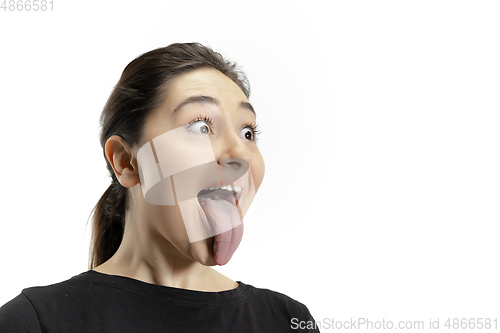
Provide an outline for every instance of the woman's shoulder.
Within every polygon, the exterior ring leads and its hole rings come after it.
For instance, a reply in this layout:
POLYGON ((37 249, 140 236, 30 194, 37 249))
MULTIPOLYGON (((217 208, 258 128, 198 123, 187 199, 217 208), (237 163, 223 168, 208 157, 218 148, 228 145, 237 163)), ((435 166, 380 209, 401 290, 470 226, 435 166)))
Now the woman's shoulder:
POLYGON ((295 299, 281 292, 265 288, 259 288, 252 285, 246 284, 246 286, 252 293, 252 298, 254 302, 263 307, 269 308, 273 308, 275 310, 279 309, 290 314, 299 314, 311 316, 306 305, 295 299))
POLYGON ((0 332, 26 331, 27 332, 42 332, 41 327, 36 310, 27 296, 23 292, 19 295, 0 307, 0 332))
POLYGON ((29 287, 22 290, 21 295, 24 295, 36 307, 37 305, 42 307, 57 304, 63 304, 64 300, 68 300, 79 296, 91 283, 88 272, 85 272, 60 282, 51 284, 50 285, 29 287), (57 298, 60 302, 54 302, 57 298))
MULTIPOLYGON (((250 295, 245 306, 248 306, 246 313, 257 322, 261 322, 263 326, 254 331, 272 331, 281 332, 284 327, 292 328, 295 323, 311 323, 315 322, 314 318, 305 304, 281 292, 264 288, 258 288, 251 285, 246 285, 246 288, 250 290, 250 295)), ((318 332, 318 329, 311 329, 307 332, 318 332)))
POLYGON ((60 282, 48 285, 42 286, 36 286, 25 288, 22 291, 20 295, 15 298, 27 298, 31 302, 39 298, 43 299, 49 296, 52 298, 58 296, 67 295, 68 292, 72 292, 80 291, 83 286, 90 283, 90 281, 88 278, 88 271, 77 275, 60 282))
POLYGON ((60 304, 60 302, 53 303, 54 298, 64 299, 71 290, 77 291, 79 286, 85 281, 80 277, 83 273, 78 276, 73 277, 67 280, 57 283, 45 286, 39 286, 26 288, 17 296, 0 307, 0 332, 16 331, 20 329, 31 332, 41 332, 41 325, 39 321, 39 316, 38 309, 49 305, 60 304))

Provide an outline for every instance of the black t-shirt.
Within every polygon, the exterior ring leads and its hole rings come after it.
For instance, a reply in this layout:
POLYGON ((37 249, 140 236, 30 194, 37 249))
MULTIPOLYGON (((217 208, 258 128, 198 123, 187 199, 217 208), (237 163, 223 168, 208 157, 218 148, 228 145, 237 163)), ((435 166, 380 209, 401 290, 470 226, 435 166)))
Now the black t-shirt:
POLYGON ((316 330, 299 330, 297 323, 315 321, 306 306, 283 294, 266 289, 256 288, 238 281, 239 285, 236 289, 218 292, 204 292, 156 285, 125 277, 105 274, 90 270, 63 282, 43 287, 35 287, 24 289, 21 294, 0 308, 0 332, 72 332, 145 332, 149 333, 158 332, 233 332, 320 332, 316 330))

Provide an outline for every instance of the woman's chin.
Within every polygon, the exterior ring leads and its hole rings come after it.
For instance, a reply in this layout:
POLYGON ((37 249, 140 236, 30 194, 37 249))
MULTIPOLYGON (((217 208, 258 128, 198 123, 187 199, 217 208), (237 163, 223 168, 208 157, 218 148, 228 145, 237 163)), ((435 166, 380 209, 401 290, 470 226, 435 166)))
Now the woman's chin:
POLYGON ((216 264, 214 261, 213 252, 213 248, 214 236, 191 244, 191 253, 195 261, 196 261, 205 266, 215 266, 216 264))

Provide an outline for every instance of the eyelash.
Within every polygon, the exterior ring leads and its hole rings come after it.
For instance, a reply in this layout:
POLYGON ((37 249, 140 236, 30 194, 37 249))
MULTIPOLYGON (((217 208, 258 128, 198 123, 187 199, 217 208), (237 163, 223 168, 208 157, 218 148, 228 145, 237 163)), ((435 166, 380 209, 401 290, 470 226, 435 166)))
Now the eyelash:
MULTIPOLYGON (((258 124, 254 123, 245 123, 243 128, 250 128, 253 134, 254 142, 257 142, 259 138, 259 134, 262 132, 259 129, 259 128, 258 124)), ((212 128, 213 126, 213 120, 209 116, 205 116, 199 115, 197 118, 189 122, 187 125, 200 121, 204 121, 208 123, 212 128)), ((251 141, 253 140, 248 140, 251 141)))

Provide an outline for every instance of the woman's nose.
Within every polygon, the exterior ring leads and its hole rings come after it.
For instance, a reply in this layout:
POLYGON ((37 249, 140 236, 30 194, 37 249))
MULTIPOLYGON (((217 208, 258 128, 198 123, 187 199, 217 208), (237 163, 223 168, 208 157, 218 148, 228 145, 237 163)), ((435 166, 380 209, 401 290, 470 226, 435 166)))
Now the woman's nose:
POLYGON ((220 167, 223 183, 232 182, 242 177, 247 172, 252 157, 252 153, 244 140, 235 133, 232 133, 224 137, 221 143, 220 149, 220 153, 217 159, 217 162, 220 167))
POLYGON ((218 163, 221 165, 226 165, 232 168, 240 168, 244 165, 245 161, 241 159, 237 158, 219 158, 219 159, 218 163))
POLYGON ((231 183, 241 178, 247 171, 249 167, 249 162, 245 160, 240 158, 229 157, 227 158, 219 158, 218 163, 220 167, 220 176, 223 183, 226 184, 231 183))

